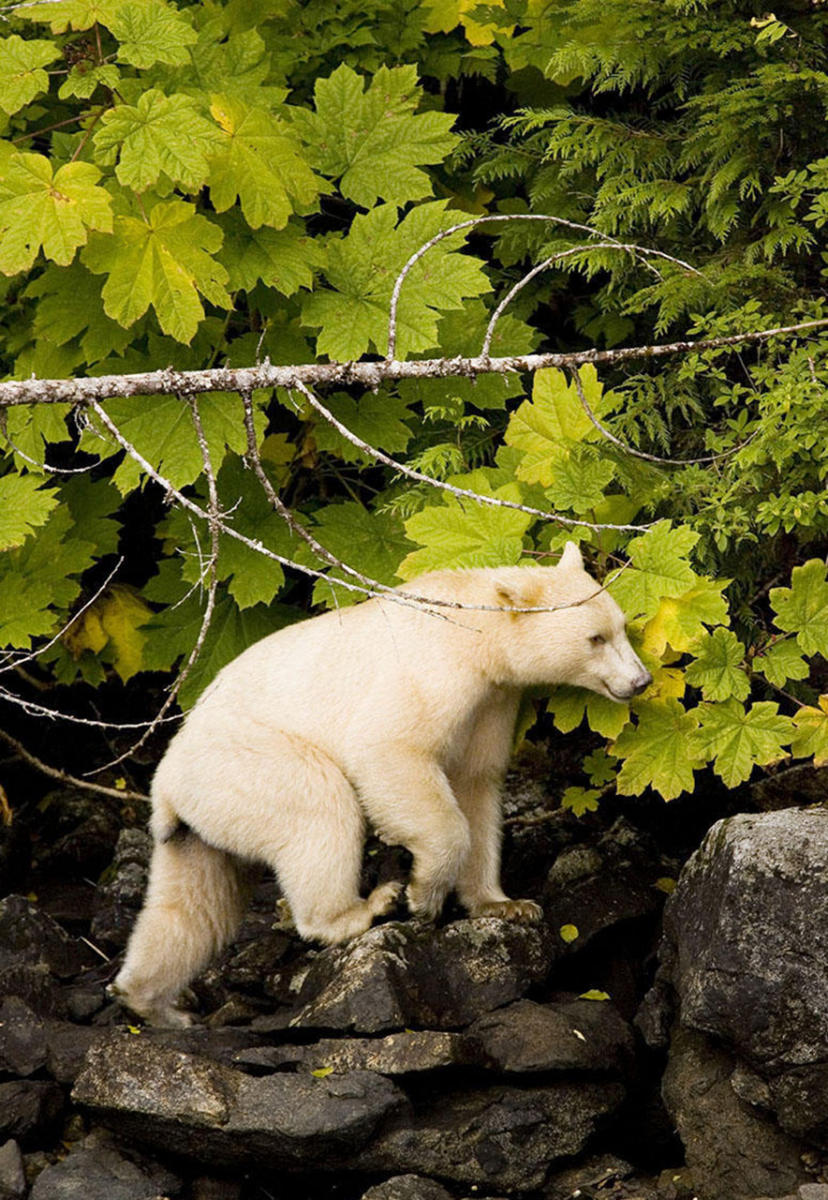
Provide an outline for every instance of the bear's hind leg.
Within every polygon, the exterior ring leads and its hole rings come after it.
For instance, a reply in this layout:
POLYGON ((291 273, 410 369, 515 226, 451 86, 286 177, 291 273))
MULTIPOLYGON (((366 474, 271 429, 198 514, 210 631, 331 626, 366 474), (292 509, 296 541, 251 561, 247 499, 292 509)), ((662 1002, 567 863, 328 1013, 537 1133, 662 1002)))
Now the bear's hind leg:
POLYGON ((110 990, 124 1005, 153 1024, 187 1026, 193 1018, 177 1007, 178 996, 187 985, 234 936, 248 901, 248 888, 244 864, 201 840, 194 832, 186 829, 166 840, 155 843, 146 898, 128 945, 125 962, 110 990))

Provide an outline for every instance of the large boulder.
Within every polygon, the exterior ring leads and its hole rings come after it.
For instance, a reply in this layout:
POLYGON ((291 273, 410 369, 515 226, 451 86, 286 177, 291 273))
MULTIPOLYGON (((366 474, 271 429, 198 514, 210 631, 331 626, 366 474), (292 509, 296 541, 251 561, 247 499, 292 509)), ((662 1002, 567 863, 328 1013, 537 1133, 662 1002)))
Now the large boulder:
MULTIPOLYGON (((799 1159, 805 1141, 828 1149, 828 896, 824 866, 828 860, 828 811, 791 809, 756 815, 741 815, 716 823, 686 866, 665 913, 665 944, 659 990, 662 997, 673 990, 677 1020, 664 1094, 684 1142, 701 1200, 724 1200, 791 1193, 807 1179, 799 1159)), ((650 1012, 644 1024, 653 1031, 667 1023, 650 1012)))

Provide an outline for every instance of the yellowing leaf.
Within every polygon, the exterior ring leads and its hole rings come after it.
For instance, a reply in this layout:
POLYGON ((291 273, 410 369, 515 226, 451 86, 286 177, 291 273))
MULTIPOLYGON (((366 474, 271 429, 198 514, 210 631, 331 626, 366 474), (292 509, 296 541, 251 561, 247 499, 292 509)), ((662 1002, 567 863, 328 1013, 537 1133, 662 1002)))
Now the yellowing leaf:
POLYGON ((603 1002, 610 1000, 610 994, 604 991, 597 989, 591 989, 577 996, 581 999, 594 1001, 603 1002))
POLYGON ((49 24, 52 33, 62 33, 70 29, 81 31, 90 29, 97 23, 108 26, 124 0, 47 0, 43 4, 31 4, 26 11, 27 18, 34 21, 49 24))
POLYGON ((112 661, 116 671, 124 683, 142 668, 142 651, 146 636, 139 628, 155 615, 131 588, 116 584, 101 596, 72 623, 63 635, 62 641, 76 660, 87 650, 97 654, 109 644, 112 648, 112 661))
POLYGON ((727 604, 722 593, 731 581, 727 580, 715 581, 701 578, 684 594, 677 597, 662 596, 657 611, 644 627, 643 646, 644 651, 658 658, 662 657, 668 645, 676 652, 686 652, 705 631, 705 626, 724 624, 727 620, 727 604))
POLYGON ((654 882, 654 887, 666 894, 672 894, 675 890, 677 881, 671 877, 660 877, 654 882))
POLYGON ((817 768, 828 764, 828 695, 819 696, 818 707, 802 706, 792 718, 796 731, 791 747, 791 753, 796 757, 812 757, 817 768))
POLYGON ((826 564, 819 559, 811 559, 805 565, 792 569, 791 588, 775 588, 770 590, 769 597, 772 605, 777 614, 773 623, 787 632, 795 632, 798 645, 807 654, 821 654, 828 658, 828 581, 826 577, 826 564))
POLYGON ((578 928, 573 924, 563 924, 559 930, 559 934, 562 940, 568 944, 573 942, 580 936, 578 928))
MULTIPOLYGON (((459 25, 463 26, 466 39, 473 46, 489 45, 494 39, 495 32, 500 30, 510 35, 516 27, 512 24, 502 26, 493 22, 480 22, 469 14, 480 5, 480 0, 424 0, 424 7, 429 14, 424 25, 425 31, 430 33, 443 32, 448 33, 459 25)), ((500 7, 505 9, 504 0, 489 0, 488 8, 500 7)))
POLYGON ((579 818, 589 811, 597 811, 601 792, 597 790, 590 790, 579 787, 569 787, 564 793, 561 799, 561 808, 568 809, 579 818))
POLYGON ((108 231, 112 229, 111 197, 105 189, 96 185, 101 173, 94 165, 82 162, 67 163, 53 174, 52 163, 43 155, 15 153, 0 161, 0 272, 11 275, 30 268, 42 246, 45 256, 62 265, 69 264, 78 248, 86 243, 90 230, 108 231))
POLYGON ((323 1079, 334 1073, 334 1068, 329 1066, 319 1068, 311 1071, 310 1074, 316 1078, 323 1079))

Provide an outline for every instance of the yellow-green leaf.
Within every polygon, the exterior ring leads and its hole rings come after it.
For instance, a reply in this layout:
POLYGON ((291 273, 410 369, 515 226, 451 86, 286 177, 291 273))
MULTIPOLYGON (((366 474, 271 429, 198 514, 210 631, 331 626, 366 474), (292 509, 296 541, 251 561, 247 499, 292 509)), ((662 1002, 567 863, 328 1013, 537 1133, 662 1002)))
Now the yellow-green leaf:
POLYGON ((51 41, 39 40, 25 40, 15 35, 0 40, 0 109, 10 116, 27 105, 40 93, 48 90, 49 82, 48 73, 42 68, 60 55, 59 47, 51 41))
POLYGON ((562 940, 568 944, 574 942, 579 936, 579 931, 576 925, 567 923, 561 926, 559 930, 559 934, 562 940))

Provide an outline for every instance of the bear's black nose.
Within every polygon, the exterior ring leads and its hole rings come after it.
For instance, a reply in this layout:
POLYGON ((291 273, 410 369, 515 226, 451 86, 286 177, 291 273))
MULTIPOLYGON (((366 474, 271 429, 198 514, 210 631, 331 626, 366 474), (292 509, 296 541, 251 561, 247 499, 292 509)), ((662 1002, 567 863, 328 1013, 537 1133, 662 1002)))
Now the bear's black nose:
POLYGON ((652 682, 652 676, 650 672, 645 669, 635 678, 632 685, 634 694, 638 695, 645 691, 652 682))

